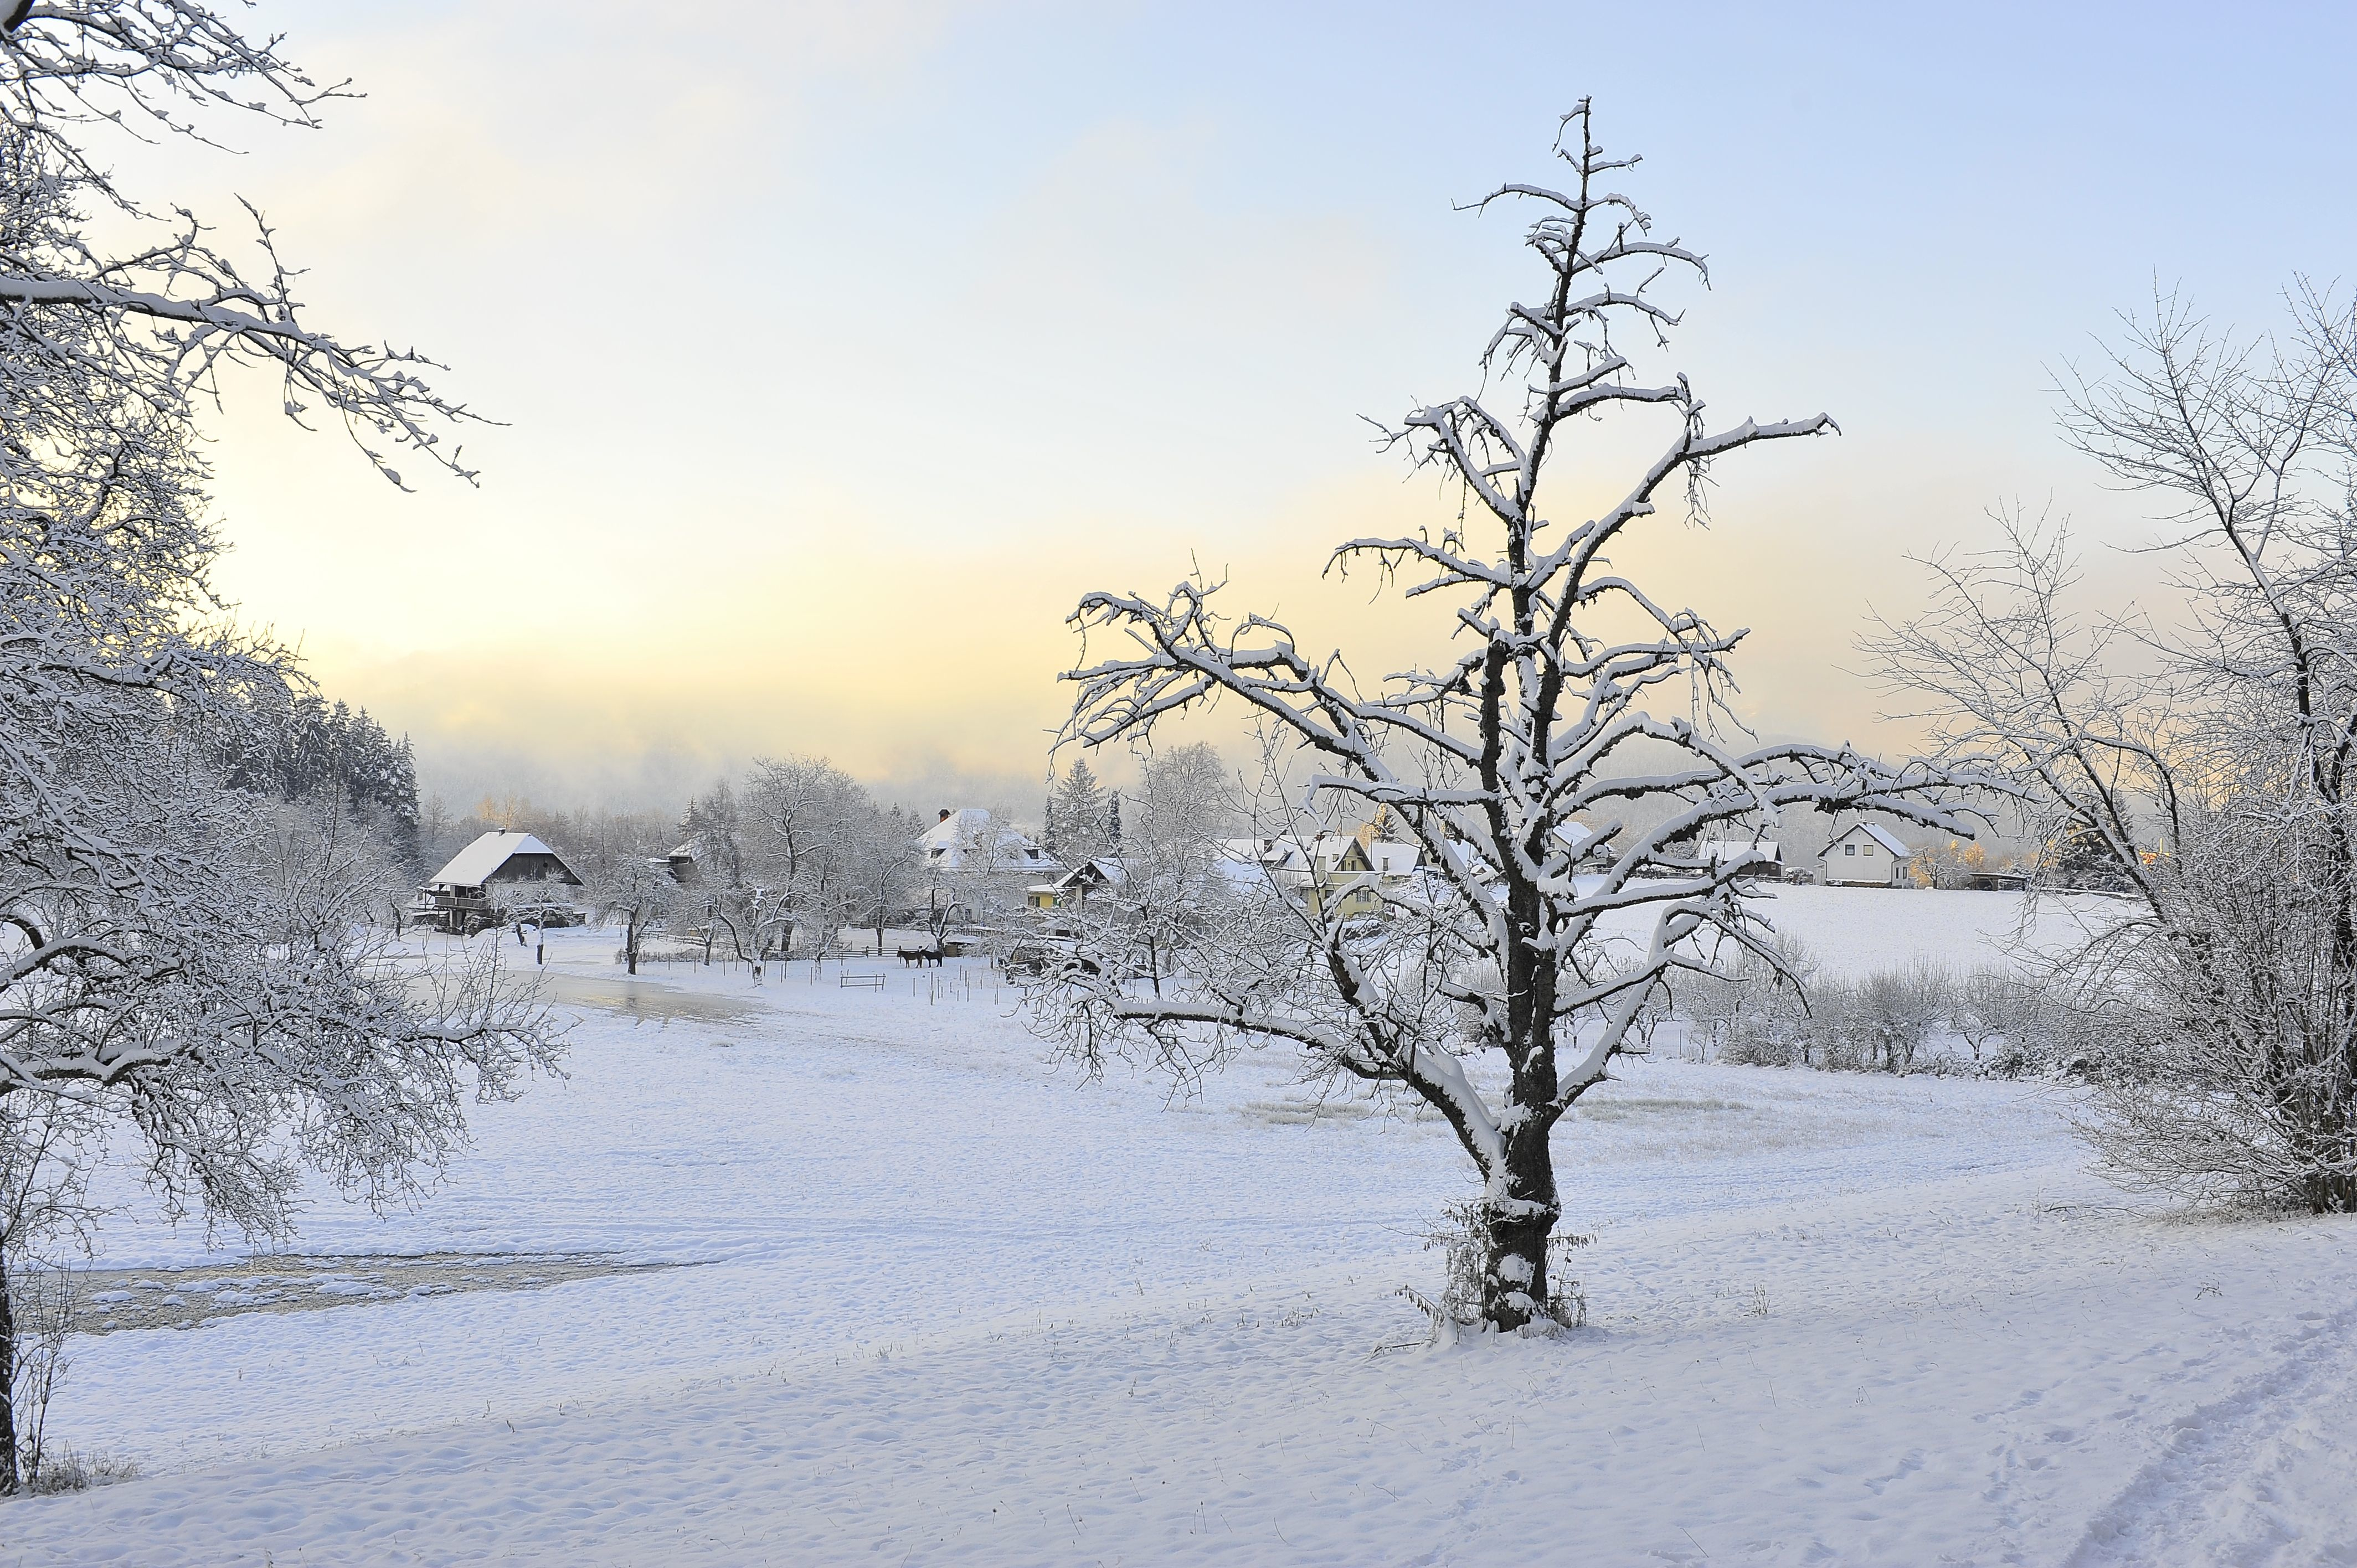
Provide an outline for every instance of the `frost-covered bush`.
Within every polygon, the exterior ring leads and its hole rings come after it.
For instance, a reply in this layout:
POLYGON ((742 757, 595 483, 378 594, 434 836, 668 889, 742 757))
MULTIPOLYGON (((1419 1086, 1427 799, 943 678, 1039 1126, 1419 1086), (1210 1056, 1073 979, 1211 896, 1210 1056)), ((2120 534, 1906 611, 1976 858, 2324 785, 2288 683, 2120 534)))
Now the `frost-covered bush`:
POLYGON ((2057 1058, 2091 1081, 2086 1132, 2106 1173, 2125 1185, 2207 1200, 2348 1212, 2357 1208, 2357 1003, 2346 976, 2352 966, 2337 869, 2306 854, 2321 833, 2309 822, 2263 820, 2260 805, 2185 812, 2177 853, 2155 877, 2167 919, 2126 931, 2110 950, 2092 950, 2063 972, 2053 1009, 2057 1058))
POLYGON ((2047 880, 2117 891, 2123 914, 2049 976, 2047 1036, 2058 1064, 2091 1079, 2086 1131, 2106 1172, 2125 1184, 2186 1197, 2357 1213, 2357 308, 2328 289, 2297 279, 2282 329, 2253 337, 2217 331, 2188 302, 2164 297, 2066 398, 2065 438, 2119 484, 2149 496, 2183 613, 2158 620, 2135 608, 2086 614, 2066 532, 2009 517, 1995 550, 1932 559, 1936 595, 1926 614, 1875 641, 1887 680, 1940 715, 1939 742, 1953 754, 2006 760, 2044 820, 2047 880))
POLYGON ((2053 1060, 2053 1020, 2033 979, 2011 972, 1982 966, 1964 974, 1953 987, 1947 1021, 1949 1032, 1970 1051, 1970 1069, 1978 1074, 2012 1078, 2045 1069, 2053 1060))
POLYGON ((61 1447, 41 1456, 38 1466, 28 1472, 24 1488, 32 1495, 49 1495, 81 1491, 138 1478, 142 1471, 136 1461, 111 1455, 91 1454, 69 1447, 61 1447))
POLYGON ((1762 959, 1749 958, 1723 975, 1687 977, 1675 989, 1674 1012, 1701 1057, 1740 1065, 1815 1068, 1846 1071, 1936 1072, 2014 1078, 2098 1055, 2095 1044, 2113 1022, 2093 1014, 2062 1008, 2044 1001, 2039 983, 2008 971, 1981 966, 1961 976, 1923 959, 1851 980, 1824 972, 1803 945, 1786 941, 1778 948, 1789 979, 1762 959))
POLYGON ((1815 987, 1816 963, 1804 944, 1785 939, 1773 944, 1776 962, 1751 952, 1719 972, 1680 975, 1672 991, 1672 1015, 1686 1026, 1686 1040, 1705 1061, 1716 1058, 1735 1064, 1775 1066, 1806 1065, 1809 1045, 1809 1005, 1804 996, 1815 987))
POLYGON ((1899 1073, 1913 1070, 1950 1014, 1953 983, 1946 970, 1920 956, 1901 969, 1877 971, 1857 984, 1850 1012, 1850 1029, 1866 1068, 1899 1073))

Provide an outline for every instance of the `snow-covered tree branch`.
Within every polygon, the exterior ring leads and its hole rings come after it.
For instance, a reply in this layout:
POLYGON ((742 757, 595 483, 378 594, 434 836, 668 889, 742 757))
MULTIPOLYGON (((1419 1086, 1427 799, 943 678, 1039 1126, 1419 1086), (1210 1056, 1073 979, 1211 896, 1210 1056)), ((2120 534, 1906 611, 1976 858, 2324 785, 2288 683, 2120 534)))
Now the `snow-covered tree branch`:
POLYGON ((2357 1207, 2357 832, 2350 803, 2357 722, 2357 316, 2304 284, 2293 291, 2291 329, 2276 343, 2215 333, 2175 298, 2160 297, 2095 374, 2066 385, 2065 435, 2120 484, 2153 499, 2187 614, 2162 621, 2128 610, 2079 613, 2067 532, 2007 516, 1995 550, 1932 558, 1933 608, 1872 642, 1890 681, 1941 722, 1951 747, 2002 756, 2049 815, 2050 875, 2083 875, 2086 865, 2135 898, 2129 913, 2071 956, 2049 990, 2100 1022, 2083 1034, 2104 1042, 2089 1132, 2110 1170, 2127 1181, 2186 1194, 2345 1211, 2357 1207))
POLYGON ((317 105, 343 92, 316 86, 282 56, 275 38, 257 44, 198 0, 39 0, 0 17, 0 313, 16 338, 71 357, 132 398, 166 398, 197 389, 217 396, 224 366, 264 366, 279 376, 283 410, 299 423, 320 411, 339 421, 382 475, 402 484, 396 456, 404 447, 466 479, 474 478, 445 435, 474 415, 422 379, 436 364, 414 349, 349 339, 316 326, 305 310, 270 226, 248 205, 250 258, 241 263, 210 226, 181 208, 156 215, 121 191, 93 159, 87 135, 101 124, 138 134, 201 135, 200 118, 232 113, 309 127, 317 105), (119 254, 97 248, 87 224, 93 209, 108 210, 145 238, 119 254), (67 319, 91 324, 81 333, 60 329, 67 319))
POLYGON ((1415 850, 1415 875, 1382 888, 1379 916, 1346 897, 1307 897, 1275 873, 1247 877, 1176 974, 1151 984, 1111 950, 1063 964, 1043 1006, 1084 1058, 1139 1047, 1169 1064, 1201 1062, 1249 1040, 1291 1041, 1318 1070, 1405 1087, 1445 1117, 1480 1176, 1479 1319, 1502 1330, 1527 1326, 1548 1312, 1548 1239, 1562 1210, 1549 1140, 1557 1122, 1621 1053, 1637 1048, 1673 978, 1746 950, 1773 956, 1732 864, 1696 854, 1695 839, 1767 833, 1789 808, 1867 810, 1960 832, 1953 778, 1920 765, 1893 768, 1847 748, 1747 742, 1726 708, 1740 631, 1724 631, 1611 569, 1613 543, 1670 506, 1698 521, 1712 466, 1749 446, 1830 433, 1828 416, 1716 424, 1683 375, 1640 375, 1633 357, 1664 348, 1680 317, 1658 297, 1666 279, 1706 277, 1700 254, 1653 236, 1652 220, 1610 183, 1636 161, 1605 156, 1585 102, 1562 123, 1563 188, 1508 183, 1480 203, 1537 209, 1526 235, 1545 285, 1536 303, 1514 303, 1480 358, 1490 390, 1410 412, 1384 440, 1458 492, 1461 521, 1438 532, 1345 542, 1329 568, 1372 567, 1412 602, 1433 601, 1445 659, 1363 684, 1340 654, 1314 655, 1278 620, 1224 611, 1223 587, 1197 578, 1159 596, 1092 592, 1071 618, 1101 656, 1067 674, 1078 690, 1067 742, 1146 745, 1163 720, 1217 701, 1243 704, 1274 744, 1286 811, 1260 826, 1268 844, 1306 833, 1304 811, 1373 822, 1415 850), (1548 499, 1583 459, 1578 438, 1609 416, 1657 422, 1663 444, 1601 513, 1554 515, 1548 499), (1671 805, 1641 826, 1617 808, 1632 799, 1671 805))
MULTIPOLYGON (((192 406, 235 361, 275 366, 290 418, 324 407, 344 421, 381 470, 403 446, 463 473, 440 432, 463 412, 416 380, 414 353, 349 344, 310 326, 257 219, 258 269, 241 270, 186 212, 156 221, 110 184, 86 138, 111 128, 169 136, 195 134, 197 110, 234 109, 303 125, 324 97, 267 42, 253 43, 199 0, 21 0, 0 6, 0 1211, 19 1212, 27 1194, 79 1192, 70 1163, 100 1146, 138 1154, 165 1208, 264 1237, 288 1234, 301 1167, 374 1203, 395 1199, 457 1146, 468 1098, 504 1097, 556 1058, 558 1032, 534 994, 502 974, 492 953, 436 966, 380 930, 383 867, 344 818, 362 782, 346 771, 311 797, 275 761, 311 692, 287 651, 236 628, 211 585, 217 553, 192 406), (142 249, 108 255, 91 237, 100 213, 151 235, 142 249)), ((0 1492, 19 1485, 13 1409, 0 1409, 0 1492)), ((0 1240, 0 1301, 27 1234, 0 1240)), ((369 788, 397 811, 403 783, 382 769, 369 788)), ((0 1313, 0 1367, 14 1360, 14 1327, 0 1313)))

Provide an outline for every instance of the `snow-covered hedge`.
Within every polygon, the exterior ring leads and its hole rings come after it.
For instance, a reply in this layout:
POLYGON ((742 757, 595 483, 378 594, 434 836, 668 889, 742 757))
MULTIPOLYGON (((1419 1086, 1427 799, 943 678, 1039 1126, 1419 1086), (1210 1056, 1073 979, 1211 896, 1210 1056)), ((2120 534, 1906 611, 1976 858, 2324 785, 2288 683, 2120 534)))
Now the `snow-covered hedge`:
POLYGON ((1749 956, 1725 976, 1687 975, 1674 988, 1672 1017, 1683 1026, 1684 1040, 1702 1058, 1752 1065, 1813 1067, 1836 1070, 1929 1071, 2014 1077, 2071 1060, 2069 1021, 2041 1002, 2037 988, 2018 973, 1986 967, 1957 973, 1925 958, 1850 978, 1821 969, 1803 945, 1788 941, 1780 950, 1793 980, 1778 976, 1765 960, 1749 956))

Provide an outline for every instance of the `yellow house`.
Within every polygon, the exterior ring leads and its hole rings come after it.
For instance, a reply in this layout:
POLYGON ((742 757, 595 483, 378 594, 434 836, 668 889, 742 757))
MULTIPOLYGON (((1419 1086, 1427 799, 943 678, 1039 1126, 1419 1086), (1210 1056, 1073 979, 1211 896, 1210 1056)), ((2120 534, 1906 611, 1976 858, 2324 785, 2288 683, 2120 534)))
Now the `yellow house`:
POLYGON ((1303 897, 1312 913, 1345 918, 1379 915, 1384 910, 1386 892, 1405 887, 1421 856, 1417 845, 1379 837, 1379 824, 1371 822, 1350 834, 1320 833, 1308 845, 1309 872, 1303 887, 1303 897))

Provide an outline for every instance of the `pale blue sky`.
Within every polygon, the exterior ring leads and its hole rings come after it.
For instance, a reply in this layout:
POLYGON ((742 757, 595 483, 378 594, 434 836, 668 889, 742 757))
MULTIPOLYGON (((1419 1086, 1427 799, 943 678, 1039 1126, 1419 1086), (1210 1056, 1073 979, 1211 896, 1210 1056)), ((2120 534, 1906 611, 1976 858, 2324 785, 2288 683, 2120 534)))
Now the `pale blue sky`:
POLYGON ((2101 536, 2131 537, 2130 515, 2051 440, 2049 374, 2155 284, 2181 284, 2217 317, 2261 325, 2291 274, 2353 274, 2352 13, 2344 8, 1202 5, 433 5, 263 0, 296 59, 369 90, 318 135, 239 134, 242 159, 124 156, 135 187, 255 195, 337 325, 427 346, 503 428, 472 440, 486 484, 392 496, 330 441, 275 431, 261 396, 223 423, 221 498, 238 553, 226 575, 253 614, 305 639, 328 681, 416 734, 431 774, 459 793, 505 779, 546 795, 648 792, 756 750, 813 748, 919 791, 950 772, 1021 800, 1058 709, 1059 615, 1088 586, 1161 586, 1198 556, 1312 627, 1405 650, 1419 642, 1391 612, 1309 581, 1325 543, 1434 514, 1357 424, 1471 385, 1470 361, 1505 299, 1534 287, 1510 220, 1450 211, 1501 177, 1540 177, 1555 114, 1592 93, 1608 145, 1646 155, 1630 192, 1715 264, 1674 360, 1727 417, 1833 412, 1846 436, 1727 468, 1712 536, 1669 532, 1653 564, 1706 614, 1758 628, 1747 696, 1763 727, 1873 739, 1873 693, 1839 671, 1867 601, 1902 608, 1915 592, 1902 553, 1971 534, 1990 501, 2053 497, 2101 536), (536 585, 492 601, 467 582, 536 585))

